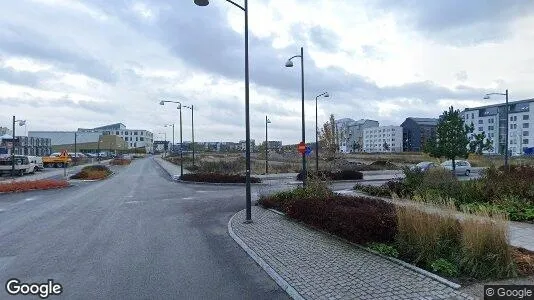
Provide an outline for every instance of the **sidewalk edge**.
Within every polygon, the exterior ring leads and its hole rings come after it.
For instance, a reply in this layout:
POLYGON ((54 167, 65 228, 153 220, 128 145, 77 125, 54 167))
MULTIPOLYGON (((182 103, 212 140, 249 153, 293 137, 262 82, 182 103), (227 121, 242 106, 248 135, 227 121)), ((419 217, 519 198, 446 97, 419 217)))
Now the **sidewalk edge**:
POLYGON ((254 261, 275 281, 292 299, 297 300, 306 300, 286 281, 270 266, 259 256, 241 240, 233 230, 232 225, 232 220, 236 217, 237 213, 230 218, 228 225, 228 233, 234 240, 254 261))

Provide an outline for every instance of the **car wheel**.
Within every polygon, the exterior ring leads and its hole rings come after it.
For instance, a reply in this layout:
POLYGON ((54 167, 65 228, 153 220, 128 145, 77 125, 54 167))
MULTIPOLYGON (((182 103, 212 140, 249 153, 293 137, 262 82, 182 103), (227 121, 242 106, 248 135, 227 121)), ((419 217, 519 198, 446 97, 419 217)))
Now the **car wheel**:
POLYGON ((22 170, 19 170, 18 176, 22 177, 24 174, 24 170, 20 169, 22 170))
POLYGON ((465 172, 465 176, 469 176, 470 174, 470 170, 466 170, 465 172))

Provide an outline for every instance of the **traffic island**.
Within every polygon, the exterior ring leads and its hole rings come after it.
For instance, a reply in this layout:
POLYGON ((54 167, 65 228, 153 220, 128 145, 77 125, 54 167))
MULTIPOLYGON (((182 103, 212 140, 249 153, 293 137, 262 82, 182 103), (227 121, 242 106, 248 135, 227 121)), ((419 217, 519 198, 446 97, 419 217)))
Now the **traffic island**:
POLYGON ((103 165, 90 165, 92 166, 87 166, 77 173, 71 176, 70 179, 75 179, 80 180, 91 181, 102 180, 108 177, 114 173, 107 167, 103 165))
POLYGON ((69 183, 65 180, 59 180, 43 179, 45 180, 23 181, 15 181, 4 183, 0 183, 0 193, 24 192, 28 191, 43 190, 64 188, 69 186, 69 183))

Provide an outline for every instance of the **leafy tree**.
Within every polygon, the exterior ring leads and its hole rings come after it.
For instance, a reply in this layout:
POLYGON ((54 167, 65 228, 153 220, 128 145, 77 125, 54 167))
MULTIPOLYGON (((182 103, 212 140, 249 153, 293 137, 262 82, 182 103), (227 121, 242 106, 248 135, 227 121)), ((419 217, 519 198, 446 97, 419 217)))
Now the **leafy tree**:
POLYGON ((353 141, 352 145, 351 146, 353 152, 357 152, 355 151, 361 152, 363 147, 362 146, 361 141, 359 140, 357 141, 353 141))
POLYGON ((483 151, 489 151, 493 150, 493 142, 488 138, 486 136, 485 132, 480 133, 476 134, 472 132, 474 132, 474 125, 472 122, 469 127, 469 131, 470 135, 469 140, 469 153, 475 153, 481 155, 482 155, 483 151))
POLYGON ((326 156, 327 160, 334 160, 338 148, 338 144, 336 142, 336 127, 334 115, 332 114, 330 117, 329 121, 324 124, 319 138, 320 148, 326 156))
POLYGON ((452 160, 453 171, 455 169, 455 163, 456 157, 467 158, 469 152, 468 151, 469 139, 467 135, 470 131, 470 127, 464 124, 464 122, 460 115, 460 111, 455 109, 451 106, 448 111, 445 111, 440 117, 437 126, 436 134, 435 138, 429 140, 425 146, 424 150, 430 154, 430 156, 439 158, 442 157, 452 160))

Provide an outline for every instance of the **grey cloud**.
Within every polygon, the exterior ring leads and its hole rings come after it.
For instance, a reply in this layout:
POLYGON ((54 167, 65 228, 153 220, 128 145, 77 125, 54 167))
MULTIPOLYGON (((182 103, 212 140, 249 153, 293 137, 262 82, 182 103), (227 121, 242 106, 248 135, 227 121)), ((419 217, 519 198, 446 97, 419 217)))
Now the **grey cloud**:
POLYGON ((68 71, 79 73, 109 83, 115 83, 117 80, 117 76, 112 68, 99 60, 86 54, 78 53, 62 48, 53 40, 48 36, 44 36, 31 29, 19 26, 4 25, 4 31, 0 31, 0 51, 11 55, 24 56, 53 63, 68 71))
POLYGON ((476 44, 488 41, 495 41, 505 39, 510 32, 509 25, 512 20, 534 13, 534 2, 517 0, 468 0, 427 1, 405 0, 382 0, 375 3, 376 7, 381 10, 398 12, 402 15, 407 17, 407 23, 432 39, 458 45, 476 44))
POLYGON ((315 26, 311 28, 310 27, 309 31, 309 37, 312 43, 320 47, 325 51, 333 51, 337 50, 340 42, 340 38, 338 34, 328 29, 324 28, 320 26, 315 26))
POLYGON ((0 67, 0 80, 11 84, 27 86, 35 88, 39 86, 42 80, 46 78, 56 77, 51 73, 42 71, 36 72, 20 71, 15 69, 11 67, 0 67))
POLYGON ((467 80, 468 79, 468 75, 466 71, 461 71, 455 74, 456 79, 463 82, 467 80))

